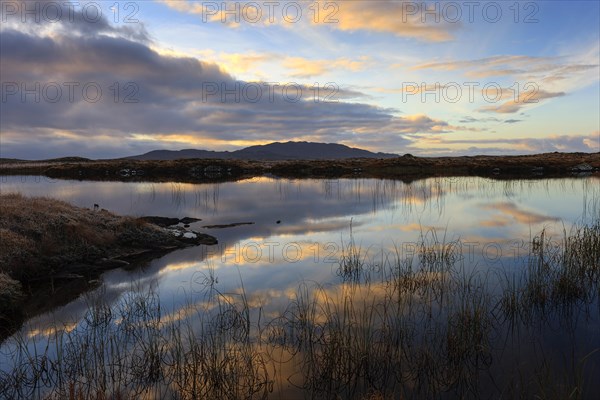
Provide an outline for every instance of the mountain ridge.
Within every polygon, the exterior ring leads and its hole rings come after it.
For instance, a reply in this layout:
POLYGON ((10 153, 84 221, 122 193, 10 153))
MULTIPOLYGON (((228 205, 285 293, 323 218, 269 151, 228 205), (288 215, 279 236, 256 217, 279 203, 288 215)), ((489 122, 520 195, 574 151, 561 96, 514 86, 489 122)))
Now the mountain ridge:
POLYGON ((389 158, 398 157, 397 154, 379 152, 375 153, 367 150, 351 147, 345 145, 332 143, 306 142, 287 141, 289 142, 274 142, 264 145, 256 145, 233 151, 216 151, 200 149, 160 150, 154 150, 143 154, 125 157, 122 159, 143 160, 172 160, 196 158, 205 159, 231 159, 254 160, 318 160, 360 158, 389 158))

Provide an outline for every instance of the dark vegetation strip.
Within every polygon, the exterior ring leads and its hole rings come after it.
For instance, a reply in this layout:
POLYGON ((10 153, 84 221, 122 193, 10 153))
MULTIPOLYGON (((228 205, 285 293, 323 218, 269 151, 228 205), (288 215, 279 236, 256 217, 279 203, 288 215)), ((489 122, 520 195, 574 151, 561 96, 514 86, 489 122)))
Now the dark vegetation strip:
POLYGON ((535 177, 555 177, 597 173, 600 168, 600 153, 547 153, 534 155, 508 156, 419 157, 408 154, 400 157, 383 159, 303 160, 269 161, 207 159, 189 159, 156 161, 144 160, 104 160, 62 159, 32 162, 28 161, 0 160, 0 174, 44 175, 53 178, 98 180, 154 181, 205 182, 224 182, 268 175, 291 178, 333 178, 352 177, 398 179, 409 181, 434 176, 490 176, 500 179, 535 177))

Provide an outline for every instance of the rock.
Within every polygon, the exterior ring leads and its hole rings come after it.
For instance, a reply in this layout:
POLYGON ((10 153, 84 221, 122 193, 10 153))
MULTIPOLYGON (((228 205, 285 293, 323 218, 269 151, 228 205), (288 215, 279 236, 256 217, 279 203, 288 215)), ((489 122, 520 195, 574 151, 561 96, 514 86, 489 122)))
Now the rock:
POLYGON ((214 245, 218 244, 218 240, 214 237, 210 235, 201 233, 194 232, 197 236, 195 240, 199 244, 210 245, 214 245))
POLYGON ((590 172, 594 170, 594 169, 591 165, 586 163, 583 163, 576 166, 571 169, 574 172, 590 172))
POLYGON ((209 229, 217 229, 233 227, 243 225, 251 225, 255 223, 253 222, 240 222, 236 223, 226 224, 208 225, 202 227, 204 228, 209 229))
POLYGON ((182 228, 177 229, 171 229, 170 232, 182 242, 196 245, 200 244, 209 245, 213 245, 218 244, 218 240, 214 237, 210 235, 196 232, 194 231, 187 231, 182 228))
POLYGON ((188 228, 191 226, 188 224, 184 224, 184 228, 188 228))
POLYGON ((199 218, 187 217, 183 217, 185 218, 182 218, 178 221, 184 224, 190 224, 194 222, 201 221, 201 219, 199 218))
POLYGON ((181 229, 169 229, 169 232, 174 236, 178 238, 182 237, 182 236, 185 231, 181 229))
POLYGON ((166 227, 176 225, 180 222, 178 218, 174 218, 155 216, 143 216, 145 217, 140 217, 139 219, 149 223, 151 223, 162 227, 166 227))

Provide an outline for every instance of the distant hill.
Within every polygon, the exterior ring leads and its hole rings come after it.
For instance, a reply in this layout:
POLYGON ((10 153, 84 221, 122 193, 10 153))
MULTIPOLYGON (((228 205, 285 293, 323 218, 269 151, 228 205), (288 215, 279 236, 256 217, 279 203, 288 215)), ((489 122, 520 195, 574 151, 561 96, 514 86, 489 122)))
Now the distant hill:
POLYGON ((265 145, 260 145, 252 146, 231 152, 227 151, 214 151, 191 149, 186 149, 177 151, 167 150, 156 150, 143 154, 134 156, 126 157, 127 159, 148 160, 170 160, 192 158, 206 158, 260 160, 288 160, 311 159, 319 160, 334 159, 359 158, 389 158, 398 157, 398 154, 380 153, 375 153, 365 150, 332 143, 298 142, 275 142, 265 145))
POLYGON ((41 162, 54 162, 58 163, 65 162, 88 162, 93 160, 87 158, 81 157, 76 157, 64 157, 51 159, 35 160, 16 159, 8 158, 0 158, 0 164, 13 163, 41 162))
POLYGON ((155 150, 139 155, 124 157, 125 159, 148 160, 173 160, 182 159, 199 158, 204 159, 209 158, 232 159, 232 153, 225 151, 221 152, 217 151, 202 150, 196 149, 185 149, 181 150, 155 150))

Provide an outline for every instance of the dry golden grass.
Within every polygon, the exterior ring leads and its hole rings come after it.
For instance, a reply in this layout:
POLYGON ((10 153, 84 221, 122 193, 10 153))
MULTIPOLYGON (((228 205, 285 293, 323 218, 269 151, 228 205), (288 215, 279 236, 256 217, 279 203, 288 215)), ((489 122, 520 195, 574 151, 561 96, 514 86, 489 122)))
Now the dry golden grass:
POLYGON ((130 246, 141 245, 145 242, 157 245, 159 237, 164 240, 167 235, 162 229, 129 217, 121 217, 105 211, 97 211, 73 206, 65 202, 48 198, 30 198, 17 194, 0 195, 0 233, 2 239, 0 265, 0 270, 12 273, 19 273, 14 268, 22 264, 25 259, 36 257, 53 268, 72 261, 88 261, 101 255, 113 246, 130 246))
POLYGON ((80 259, 79 255, 97 253, 100 248, 114 244, 118 217, 108 213, 100 213, 72 206, 64 202, 47 198, 28 198, 18 194, 0 195, 0 232, 2 239, 0 246, 2 254, 0 261, 0 270, 20 279, 35 271, 44 263, 48 263, 50 268, 58 267, 61 259, 65 261, 80 259))
POLYGON ((31 281, 69 272, 70 265, 77 264, 91 265, 105 257, 109 258, 135 252, 139 250, 158 248, 167 244, 174 244, 175 239, 165 230, 129 217, 121 217, 105 211, 97 211, 73 206, 65 202, 48 198, 31 198, 16 194, 1 194, 0 202, 0 271, 26 284, 31 281))

